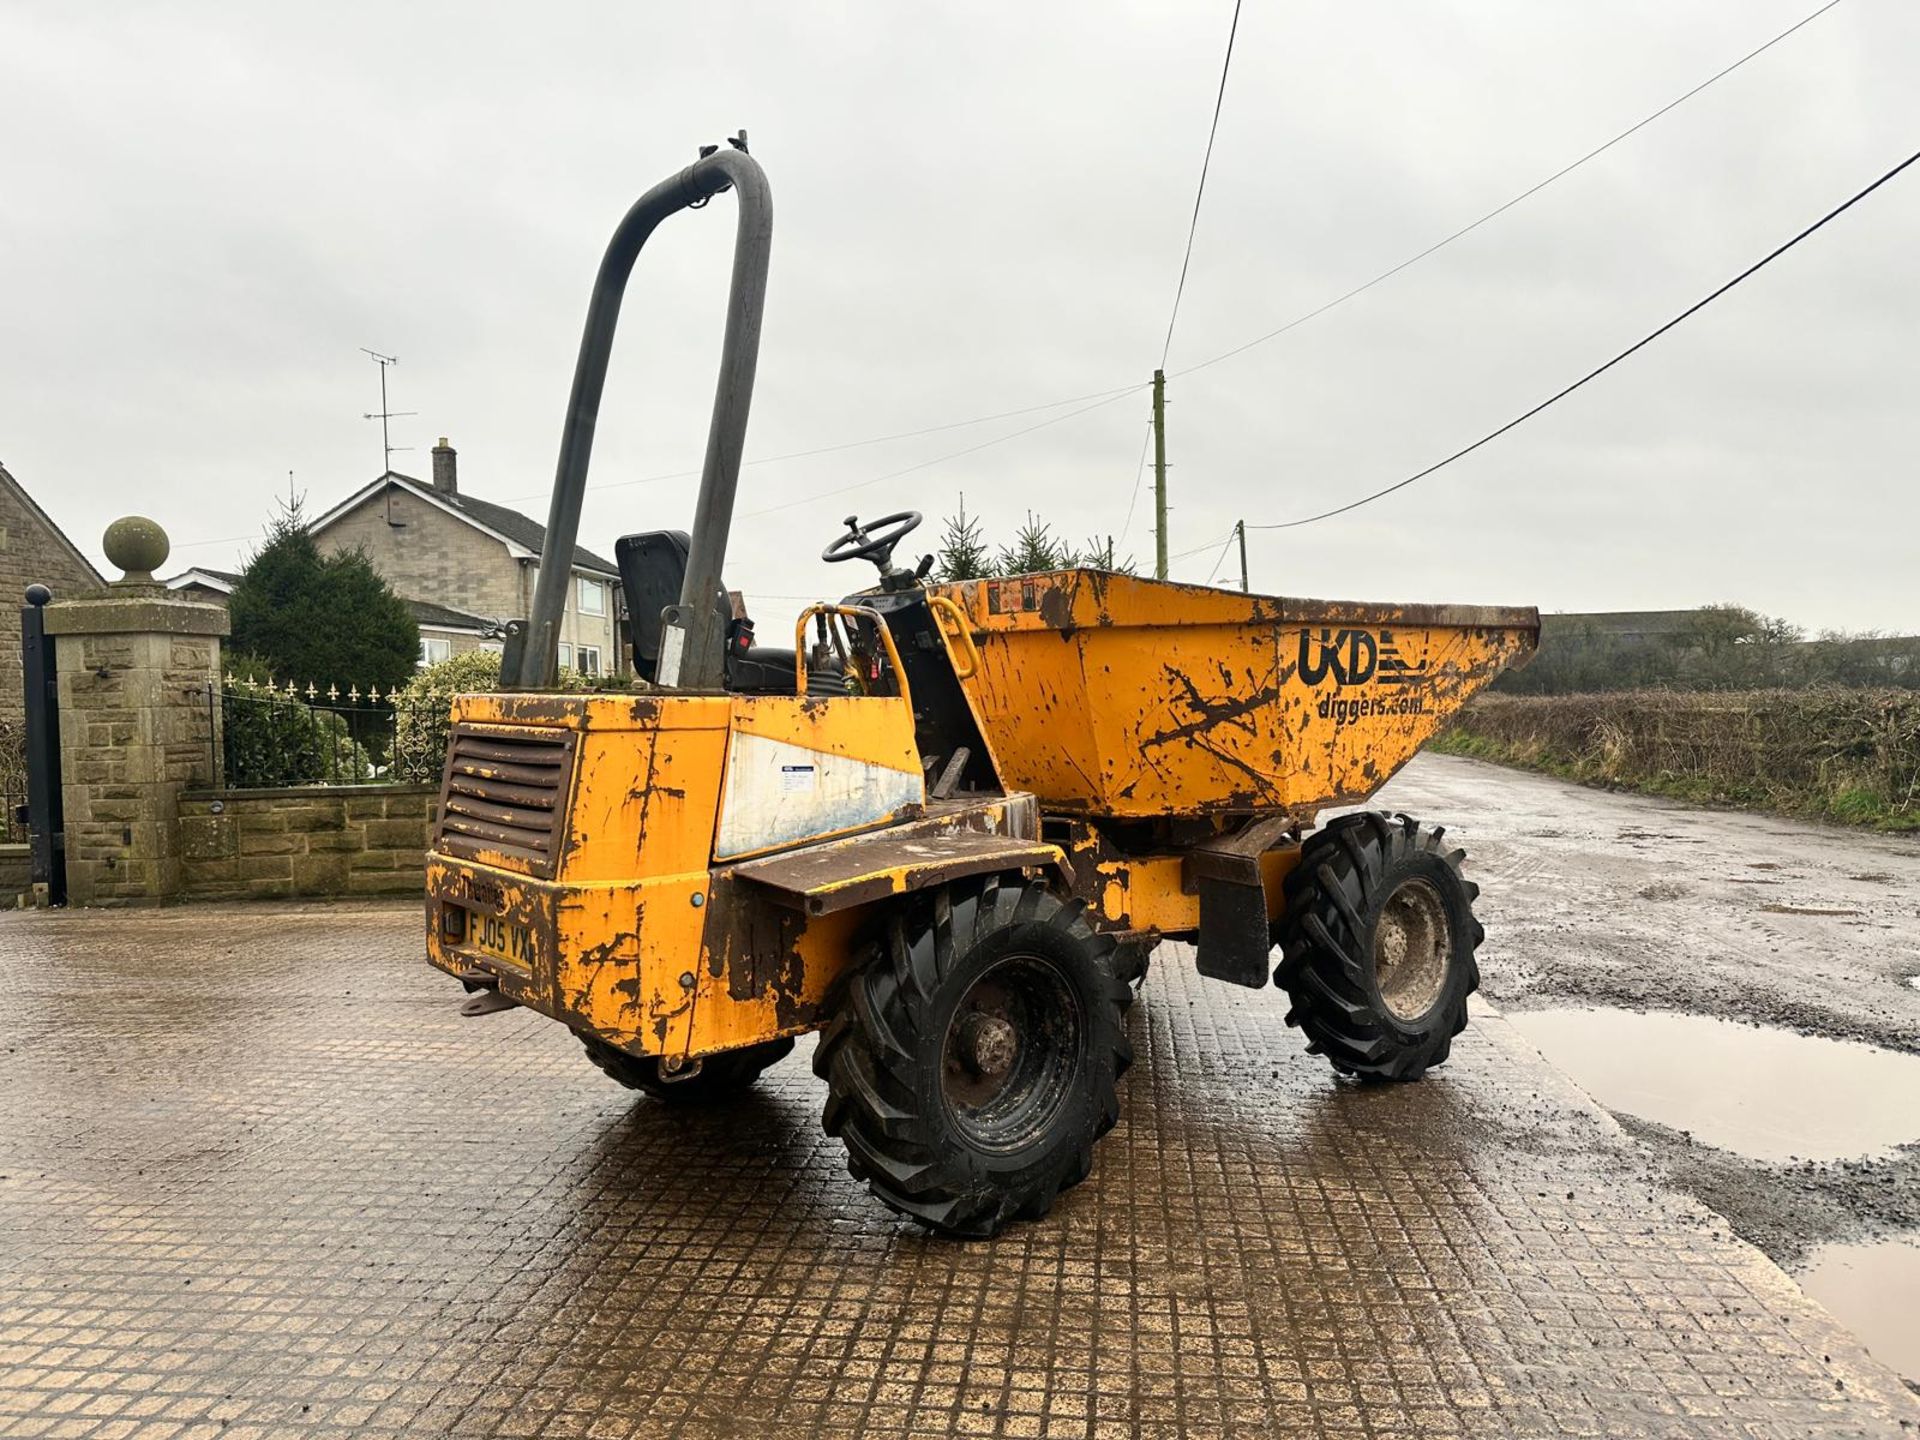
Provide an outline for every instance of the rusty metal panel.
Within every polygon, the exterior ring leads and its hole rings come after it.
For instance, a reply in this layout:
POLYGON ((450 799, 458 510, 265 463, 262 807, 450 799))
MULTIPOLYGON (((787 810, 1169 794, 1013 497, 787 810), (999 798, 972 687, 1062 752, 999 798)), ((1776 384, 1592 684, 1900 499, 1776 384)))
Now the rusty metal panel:
POLYGON ((1037 866, 1062 866, 1065 857, 1059 848, 1039 841, 963 830, 913 833, 910 827, 898 827, 870 836, 807 849, 736 867, 734 876, 764 887, 779 899, 815 915, 831 913, 970 876, 1037 866))
POLYGON ((1063 572, 941 587, 967 614, 982 661, 963 687, 1009 784, 1034 792, 1048 810, 1097 816, 1146 817, 1294 812, 1362 800, 1379 788, 1469 696, 1535 649, 1539 617, 1534 609, 1332 602, 1251 595, 1091 571, 1063 572))

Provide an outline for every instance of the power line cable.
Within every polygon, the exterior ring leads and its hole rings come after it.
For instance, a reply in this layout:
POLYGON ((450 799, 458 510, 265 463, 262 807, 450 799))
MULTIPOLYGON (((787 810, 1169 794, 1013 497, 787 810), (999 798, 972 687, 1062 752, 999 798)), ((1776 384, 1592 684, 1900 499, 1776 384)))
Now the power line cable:
POLYGON ((1206 578, 1204 583, 1211 584, 1233 543, 1238 532, 1237 528, 1230 532, 1206 578))
MULTIPOLYGON (((1197 554, 1201 554, 1212 548, 1215 542, 1211 539, 1201 545, 1185 551, 1175 553, 1169 556, 1169 562, 1185 559, 1197 554)), ((1230 542, 1235 532, 1230 530, 1225 539, 1230 542)))
POLYGON ((1580 389, 1695 314, 1788 251, 1917 162, 1920 158, 1919 150, 1727 282, 1615 356, 1520 415, 1449 456, 1397 482, 1347 504, 1297 520, 1252 525, 1247 528, 1266 530, 1293 528, 1346 513, 1415 483, 1491 442, 1580 389))
POLYGON ((1210 161, 1222 109, 1240 12, 1240 0, 1236 0, 1207 143, 1197 188, 1186 246, 1163 348, 1161 368, 1165 366, 1171 343, 1191 259, 1210 161))
POLYGON ((1116 542, 1116 548, 1126 540, 1135 514, 1144 476, 1147 453, 1151 445, 1153 429, 1150 419, 1145 433, 1136 469, 1136 477, 1125 522, 1116 542))
POLYGON ((1841 0, 1828 0, 1816 10, 1618 134, 1483 215, 1362 284, 1264 334, 1185 369, 1175 372, 1172 378, 1187 376, 1261 345, 1341 305, 1439 251, 1591 161, 1762 54, 1839 4, 1841 0))

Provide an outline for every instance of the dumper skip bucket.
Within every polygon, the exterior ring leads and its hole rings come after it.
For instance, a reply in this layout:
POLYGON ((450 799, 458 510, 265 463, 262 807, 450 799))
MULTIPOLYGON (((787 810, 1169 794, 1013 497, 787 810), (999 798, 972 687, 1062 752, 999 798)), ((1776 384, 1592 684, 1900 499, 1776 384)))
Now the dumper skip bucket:
POLYGON ((1117 818, 1288 812, 1306 816, 1320 807, 1365 801, 1430 738, 1448 716, 1507 666, 1530 657, 1538 641, 1538 611, 1531 608, 1337 602, 1265 596, 1081 569, 937 586, 965 612, 980 657, 963 685, 1007 786, 1036 793, 1045 809, 1117 818))

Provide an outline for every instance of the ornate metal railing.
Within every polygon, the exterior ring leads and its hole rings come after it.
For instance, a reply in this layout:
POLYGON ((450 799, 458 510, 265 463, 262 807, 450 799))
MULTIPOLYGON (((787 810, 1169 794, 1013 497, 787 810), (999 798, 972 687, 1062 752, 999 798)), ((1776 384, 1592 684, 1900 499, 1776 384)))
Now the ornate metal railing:
POLYGON ((411 696, 404 690, 330 686, 254 678, 228 673, 218 687, 209 686, 209 705, 220 709, 220 769, 228 788, 277 788, 294 786, 435 783, 440 777, 449 725, 449 701, 446 695, 411 696))

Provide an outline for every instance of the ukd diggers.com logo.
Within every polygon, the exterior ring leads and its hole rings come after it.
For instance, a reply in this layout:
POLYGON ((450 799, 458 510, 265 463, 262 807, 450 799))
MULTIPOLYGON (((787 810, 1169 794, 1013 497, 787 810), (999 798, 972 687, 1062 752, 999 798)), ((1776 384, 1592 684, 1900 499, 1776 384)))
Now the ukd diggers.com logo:
POLYGON ((1430 659, 1423 656, 1418 663, 1411 663, 1396 642, 1395 632, 1386 628, 1375 632, 1356 628, 1301 630, 1298 645, 1298 677, 1313 686, 1331 677, 1336 689, 1371 682, 1391 686, 1414 686, 1429 676, 1430 659))
POLYGON ((1373 678, 1378 665, 1379 645, 1372 631, 1357 629, 1341 629, 1336 632, 1323 627, 1316 638, 1311 631, 1303 630, 1299 637, 1298 676, 1309 684, 1317 684, 1330 675, 1338 686, 1365 683, 1373 678))

